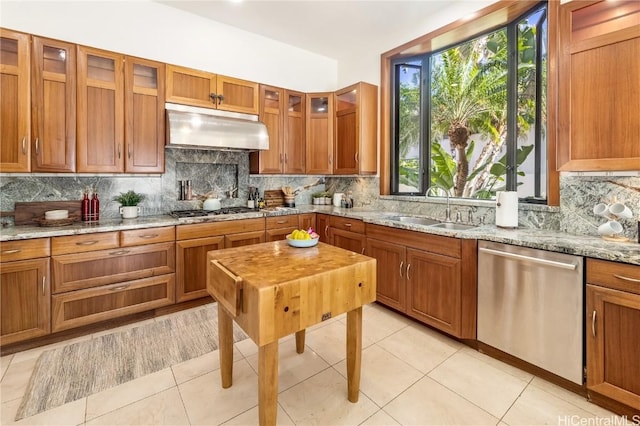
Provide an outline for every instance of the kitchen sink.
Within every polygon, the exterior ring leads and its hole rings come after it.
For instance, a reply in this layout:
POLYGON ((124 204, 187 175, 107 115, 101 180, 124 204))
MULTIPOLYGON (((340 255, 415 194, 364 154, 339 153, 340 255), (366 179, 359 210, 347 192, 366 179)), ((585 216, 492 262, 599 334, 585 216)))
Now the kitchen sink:
POLYGON ((430 227, 437 228, 441 228, 453 230, 465 230, 475 228, 477 227, 474 225, 460 223, 448 222, 444 222, 442 223, 438 223, 431 225, 430 226, 430 227))
POLYGON ((409 216, 394 216, 387 218, 390 220, 408 223, 424 225, 430 225, 439 224, 440 222, 436 220, 428 218, 423 217, 409 216))

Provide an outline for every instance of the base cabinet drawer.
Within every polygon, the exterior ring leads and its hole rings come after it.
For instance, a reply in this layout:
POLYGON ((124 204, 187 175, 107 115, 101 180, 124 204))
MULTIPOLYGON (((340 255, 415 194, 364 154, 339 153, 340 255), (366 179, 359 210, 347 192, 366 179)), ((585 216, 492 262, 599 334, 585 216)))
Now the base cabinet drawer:
POLYGON ((55 332, 135 313, 157 308, 175 303, 175 274, 165 275, 83 290, 75 291, 52 296, 52 327, 55 332))

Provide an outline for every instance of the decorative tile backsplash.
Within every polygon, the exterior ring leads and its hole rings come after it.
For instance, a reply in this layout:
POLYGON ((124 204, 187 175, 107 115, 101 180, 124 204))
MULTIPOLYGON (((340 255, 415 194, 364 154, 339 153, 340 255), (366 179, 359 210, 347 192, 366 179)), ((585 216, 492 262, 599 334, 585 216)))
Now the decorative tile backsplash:
MULTIPOLYGON (((246 205, 249 186, 257 187, 262 196, 264 191, 290 186, 296 191, 296 205, 312 204, 312 193, 321 191, 338 192, 352 192, 356 207, 424 215, 444 220, 446 204, 444 199, 427 200, 423 197, 379 196, 379 177, 347 176, 311 176, 249 175, 249 152, 212 151, 166 148, 165 173, 157 176, 115 176, 13 175, 7 174, 0 176, 0 210, 13 211, 15 201, 53 201, 81 199, 84 187, 96 188, 101 200, 101 218, 119 218, 119 204, 111 199, 117 194, 132 189, 147 196, 141 205, 143 216, 165 214, 173 210, 201 208, 204 195, 212 191, 217 193, 223 207, 246 205), (191 180, 195 199, 191 201, 179 201, 179 180, 191 180), (229 198, 229 190, 236 190, 235 197, 229 198)), ((519 205, 519 227, 556 230, 579 235, 597 235, 597 228, 605 219, 593 214, 593 206, 600 202, 610 203, 616 201, 625 203, 633 212, 633 218, 620 220, 626 236, 636 241, 640 214, 640 177, 562 176, 560 182, 561 207, 533 206, 519 205)), ((452 218, 458 209, 466 222, 469 209, 475 208, 473 215, 474 224, 482 218, 488 224, 495 223, 495 210, 492 202, 473 202, 451 198, 452 218)), ((2 222, 11 223, 11 219, 3 217, 2 222)))

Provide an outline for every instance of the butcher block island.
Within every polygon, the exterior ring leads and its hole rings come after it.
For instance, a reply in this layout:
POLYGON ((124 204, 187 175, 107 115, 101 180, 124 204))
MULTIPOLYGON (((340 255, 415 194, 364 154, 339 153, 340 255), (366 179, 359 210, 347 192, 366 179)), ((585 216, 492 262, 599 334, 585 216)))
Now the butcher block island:
POLYGON ((208 252, 207 290, 218 302, 219 348, 223 388, 232 386, 233 343, 232 324, 233 319, 259 347, 259 419, 261 425, 276 425, 278 382, 278 340, 295 332, 297 353, 303 353, 305 329, 337 315, 347 312, 347 362, 348 400, 358 402, 362 340, 362 306, 376 300, 376 260, 360 254, 322 243, 314 247, 298 248, 289 246, 286 240, 208 252))

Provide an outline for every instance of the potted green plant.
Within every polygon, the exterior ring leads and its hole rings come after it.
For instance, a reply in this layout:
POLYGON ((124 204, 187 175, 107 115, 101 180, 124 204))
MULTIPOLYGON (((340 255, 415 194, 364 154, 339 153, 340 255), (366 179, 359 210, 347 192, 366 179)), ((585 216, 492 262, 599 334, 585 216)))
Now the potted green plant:
POLYGON ((324 204, 324 192, 316 192, 312 194, 313 202, 314 205, 317 205, 324 204))
POLYGON ((128 192, 121 193, 113 198, 113 200, 121 204, 120 213, 124 219, 129 219, 138 217, 140 210, 138 204, 145 198, 145 194, 140 194, 130 189, 128 192))
POLYGON ((332 196, 333 194, 329 191, 325 191, 324 194, 324 204, 327 205, 331 205, 332 203, 332 196))

